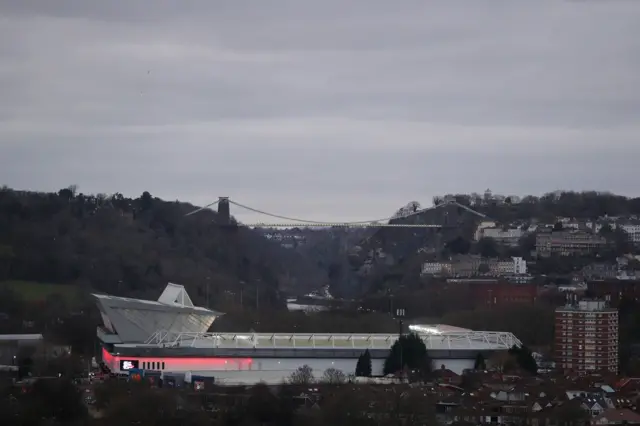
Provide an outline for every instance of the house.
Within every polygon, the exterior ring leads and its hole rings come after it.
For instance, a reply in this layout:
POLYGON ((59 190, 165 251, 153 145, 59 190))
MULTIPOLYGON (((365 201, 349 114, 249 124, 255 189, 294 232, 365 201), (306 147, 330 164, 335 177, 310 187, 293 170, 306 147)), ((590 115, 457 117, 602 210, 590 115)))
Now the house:
POLYGON ((580 406, 586 411, 593 417, 595 417, 601 414, 609 408, 606 400, 602 397, 590 397, 582 398, 584 397, 579 397, 575 399, 581 402, 580 406))
POLYGON ((591 421, 591 425, 640 425, 640 414, 634 412, 629 409, 609 409, 597 416, 591 421))
POLYGON ((593 263, 586 266, 581 270, 581 275, 588 280, 595 279, 615 279, 619 273, 617 264, 613 264, 601 262, 593 263))
POLYGON ((438 383, 458 385, 461 381, 461 376, 442 365, 442 367, 432 372, 432 378, 438 383))

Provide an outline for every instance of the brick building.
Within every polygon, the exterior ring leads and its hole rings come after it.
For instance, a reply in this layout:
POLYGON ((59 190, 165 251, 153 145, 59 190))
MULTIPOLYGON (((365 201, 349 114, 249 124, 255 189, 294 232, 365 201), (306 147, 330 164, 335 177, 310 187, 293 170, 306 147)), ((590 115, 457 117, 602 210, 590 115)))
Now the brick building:
POLYGON ((465 293, 470 300, 473 300, 476 307, 484 307, 493 305, 500 306, 515 304, 534 304, 537 299, 538 294, 538 290, 536 285, 532 283, 516 284, 497 279, 448 279, 447 283, 451 289, 457 286, 464 289, 465 293))
POLYGON ((594 280, 588 281, 587 286, 590 293, 595 297, 606 300, 614 307, 617 307, 621 299, 634 300, 640 300, 640 280, 625 280, 609 279, 607 280, 594 280))
POLYGON ((501 281, 494 284, 479 284, 470 287, 472 296, 478 305, 497 305, 501 306, 513 304, 527 304, 531 305, 535 303, 538 294, 536 285, 531 283, 521 284, 515 284, 501 281))
POLYGON ((563 369, 585 374, 594 371, 603 371, 618 372, 618 313, 616 309, 608 307, 604 300, 597 300, 585 299, 577 302, 570 301, 566 306, 557 308, 555 314, 555 355, 557 366, 563 369))

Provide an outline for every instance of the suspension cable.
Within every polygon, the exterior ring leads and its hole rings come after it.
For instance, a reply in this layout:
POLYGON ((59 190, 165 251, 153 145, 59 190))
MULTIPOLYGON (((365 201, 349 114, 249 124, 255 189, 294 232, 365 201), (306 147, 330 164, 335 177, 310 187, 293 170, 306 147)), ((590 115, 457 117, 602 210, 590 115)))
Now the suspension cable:
MULTIPOLYGON (((467 206, 461 204, 455 201, 443 203, 434 206, 407 213, 403 215, 371 220, 346 222, 342 222, 337 226, 362 225, 383 222, 387 222, 391 220, 402 219, 423 213, 443 206, 452 204, 456 206, 464 209, 482 218, 487 218, 487 216, 467 206)), ((321 226, 336 226, 336 223, 313 220, 308 220, 290 217, 271 213, 244 205, 229 199, 229 203, 252 212, 287 221, 295 222, 299 224, 309 224, 316 227, 321 226)), ((192 215, 216 205, 221 200, 217 200, 209 204, 186 214, 185 217, 192 215)))
POLYGON ((220 201, 218 200, 215 201, 205 206, 199 208, 191 212, 184 215, 184 217, 190 216, 199 212, 207 209, 214 206, 215 205, 220 201))
POLYGON ((485 219, 488 219, 488 216, 473 209, 469 207, 459 203, 455 202, 455 203, 457 206, 466 210, 473 214, 485 219))
MULTIPOLYGON (((331 222, 325 222, 314 220, 308 220, 289 217, 271 213, 250 207, 231 200, 228 201, 230 203, 247 210, 251 211, 255 213, 264 215, 279 219, 300 223, 305 223, 318 225, 323 224, 330 226, 336 224, 331 222)), ((391 220, 407 218, 408 217, 437 208, 445 204, 434 206, 399 216, 393 216, 381 219, 347 222, 339 222, 343 225, 353 225, 368 224, 378 222, 387 222, 391 220)))
POLYGON ((243 226, 254 228, 301 228, 305 227, 310 228, 443 228, 443 225, 429 224, 399 224, 369 223, 358 224, 350 223, 283 223, 279 224, 261 223, 246 224, 242 223, 243 226))

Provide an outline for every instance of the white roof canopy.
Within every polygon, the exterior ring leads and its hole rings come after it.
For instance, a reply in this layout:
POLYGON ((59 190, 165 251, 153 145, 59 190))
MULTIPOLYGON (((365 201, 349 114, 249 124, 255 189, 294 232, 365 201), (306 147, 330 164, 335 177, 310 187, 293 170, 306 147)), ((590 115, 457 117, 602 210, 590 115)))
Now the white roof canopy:
POLYGON ((184 286, 176 284, 169 283, 161 295, 158 299, 158 302, 169 305, 175 305, 183 307, 194 307, 194 305, 186 291, 184 286))
POLYGON ((157 331, 162 330, 172 333, 197 332, 206 332, 217 317, 223 314, 201 307, 195 306, 183 286, 177 284, 169 283, 166 287, 157 301, 119 297, 101 294, 93 294, 98 302, 98 307, 102 315, 104 326, 112 332, 117 334, 123 342, 143 342, 157 331))

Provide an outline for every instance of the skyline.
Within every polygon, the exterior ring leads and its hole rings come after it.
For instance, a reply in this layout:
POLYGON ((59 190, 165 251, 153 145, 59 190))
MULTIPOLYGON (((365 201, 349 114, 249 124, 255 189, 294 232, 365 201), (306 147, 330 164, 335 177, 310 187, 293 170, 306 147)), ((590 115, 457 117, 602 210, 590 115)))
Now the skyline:
MULTIPOLYGON (((344 2, 258 1, 192 1, 175 7, 165 1, 148 10, 143 2, 62 0, 51 6, 37 0, 25 0, 0 6, 0 38, 11 43, 0 43, 0 183, 19 189, 55 191, 75 183, 85 193, 120 193, 135 197, 148 190, 153 196, 205 205, 222 196, 268 212, 324 222, 356 221, 387 217, 411 200, 430 206, 433 195, 492 191, 507 195, 538 195, 558 189, 607 191, 632 196, 640 195, 636 185, 640 104, 640 2, 507 2, 442 4, 408 1, 400 5, 376 0, 344 2)), ((266 221, 258 215, 237 215, 242 222, 266 221)))

